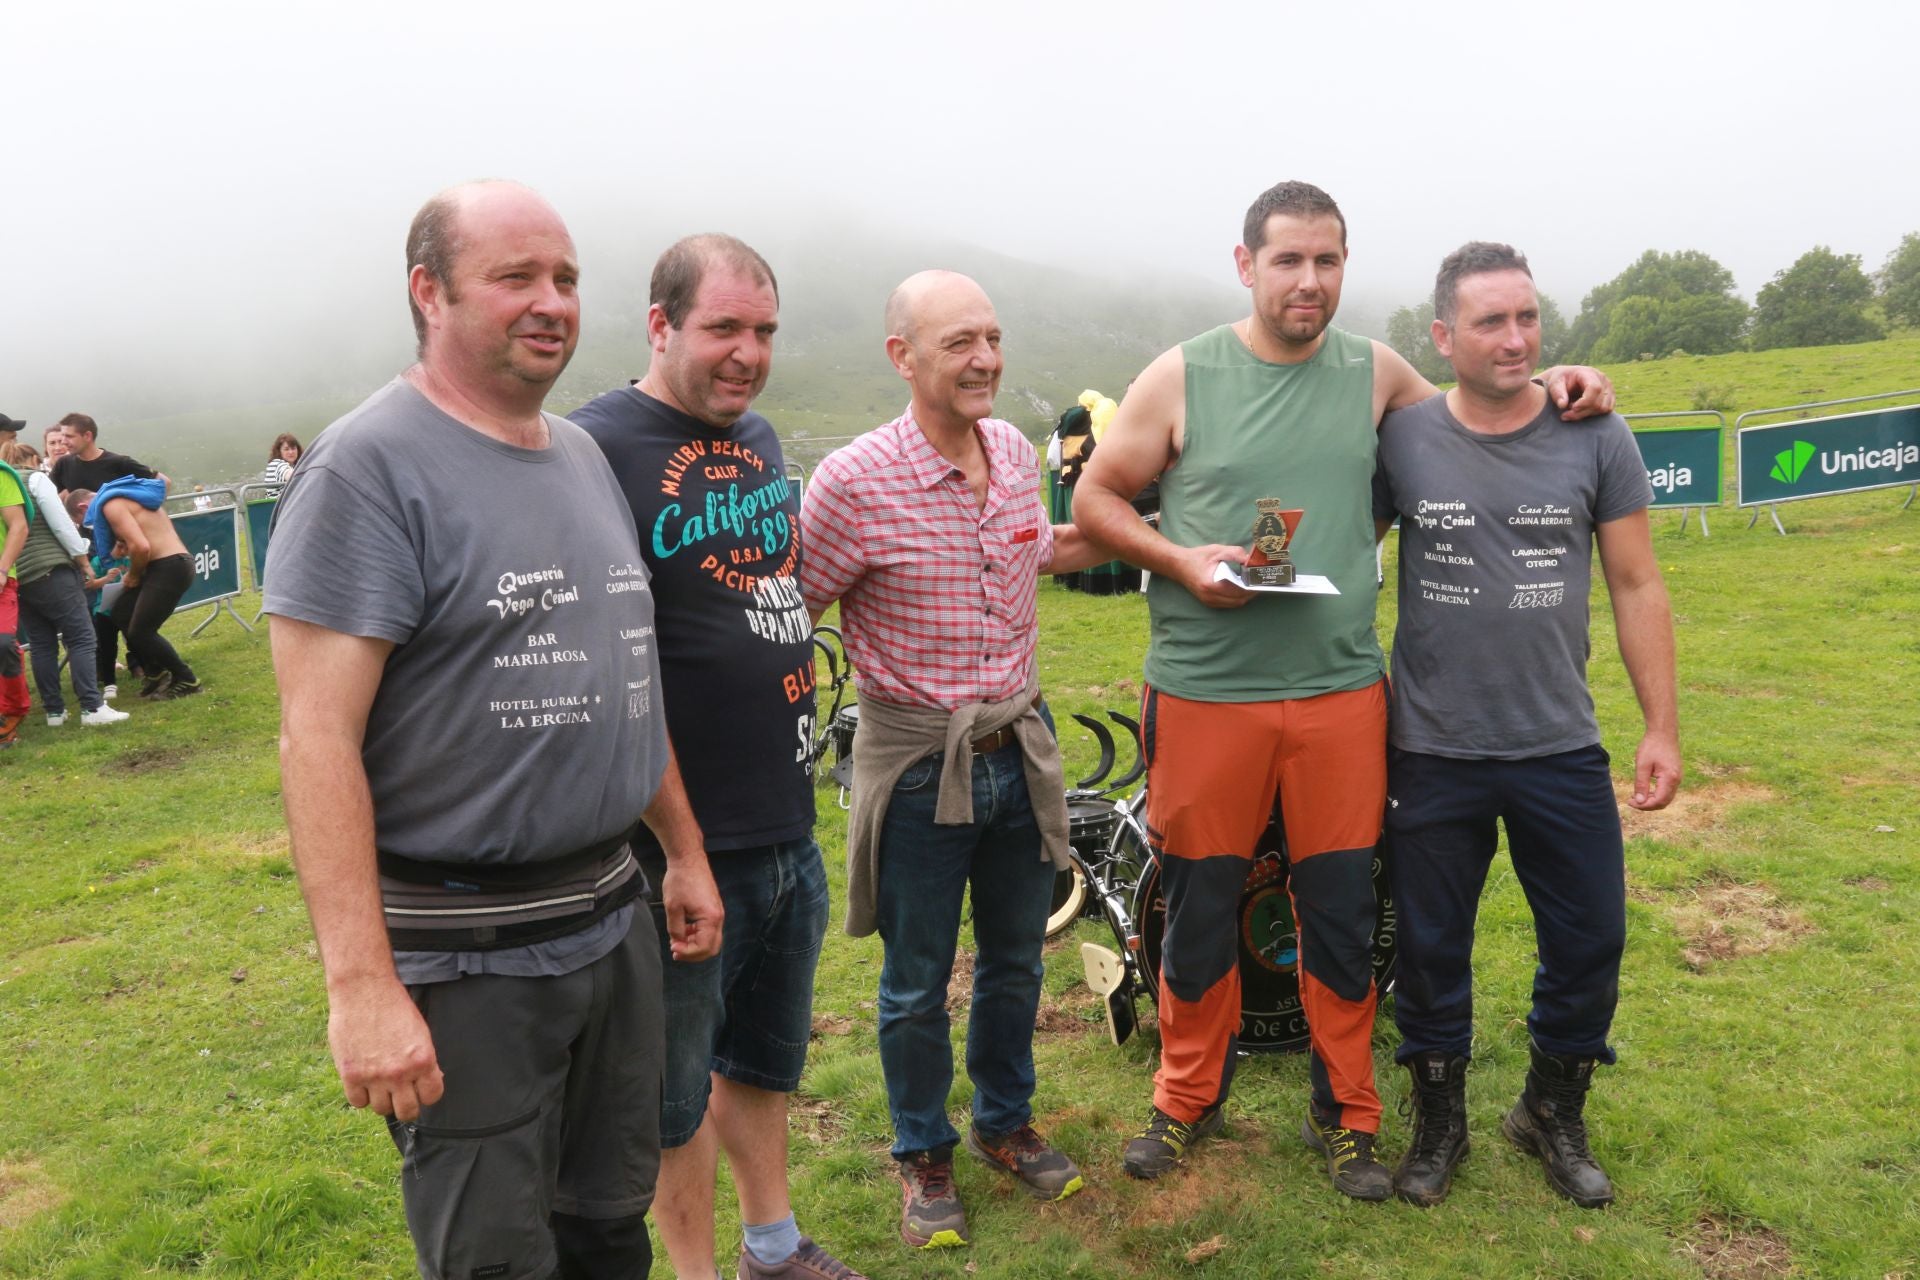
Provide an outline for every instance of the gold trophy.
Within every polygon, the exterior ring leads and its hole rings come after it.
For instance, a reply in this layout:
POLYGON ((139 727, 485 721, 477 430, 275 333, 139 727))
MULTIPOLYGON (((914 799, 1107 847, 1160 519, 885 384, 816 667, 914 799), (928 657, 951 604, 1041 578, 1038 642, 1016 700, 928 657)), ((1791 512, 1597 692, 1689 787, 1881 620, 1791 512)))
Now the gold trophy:
POLYGON ((1256 501, 1257 516, 1253 529, 1252 550, 1242 570, 1243 580, 1250 586, 1292 586, 1295 582, 1295 566, 1287 552, 1304 512, 1299 509, 1283 509, 1280 499, 1266 498, 1256 501))

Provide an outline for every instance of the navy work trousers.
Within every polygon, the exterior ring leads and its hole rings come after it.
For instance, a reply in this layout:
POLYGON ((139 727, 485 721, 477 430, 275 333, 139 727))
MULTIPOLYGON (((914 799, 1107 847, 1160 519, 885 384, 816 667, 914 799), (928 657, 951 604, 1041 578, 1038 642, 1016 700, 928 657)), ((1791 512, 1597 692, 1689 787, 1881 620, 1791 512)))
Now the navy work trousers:
POLYGON ((1395 1016, 1403 1038, 1396 1060, 1432 1051, 1470 1056, 1472 1029, 1471 958, 1478 904, 1497 842, 1496 821, 1505 824, 1512 863, 1534 917, 1538 961, 1528 1026, 1535 1041, 1549 1054, 1614 1062, 1607 1038, 1616 1005, 1625 932, 1624 862, 1621 829, 1605 751, 1599 745, 1522 760, 1456 759, 1390 749, 1385 840, 1398 923, 1395 1016))

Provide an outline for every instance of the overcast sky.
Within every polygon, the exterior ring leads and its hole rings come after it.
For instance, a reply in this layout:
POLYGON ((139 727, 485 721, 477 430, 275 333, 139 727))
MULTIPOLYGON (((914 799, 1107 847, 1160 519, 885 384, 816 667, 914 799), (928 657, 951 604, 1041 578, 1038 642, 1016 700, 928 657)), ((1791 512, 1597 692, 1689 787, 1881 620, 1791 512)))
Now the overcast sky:
POLYGON ((595 250, 629 227, 763 227, 779 217, 950 239, 1100 274, 1148 271, 1232 283, 1230 250, 1251 197, 1282 177, 1314 180, 1342 203, 1352 230, 1348 293, 1417 301, 1443 253, 1470 237, 1511 240, 1571 319, 1583 294, 1649 248, 1706 250, 1733 270, 1746 297, 1815 243, 1863 256, 1870 272, 1920 220, 1920 116, 1908 62, 1920 40, 1920 3, 1774 4, 1178 4, 488 3, 178 3, 7 5, 0 26, 5 105, 0 188, 0 409, 17 414, 7 387, 70 369, 76 334, 199 360, 219 350, 218 335, 308 325, 349 343, 357 329, 404 334, 400 247, 411 212, 438 187, 473 176, 514 176, 543 190, 572 222, 583 253, 590 324, 595 250), (376 287, 392 306, 379 317, 336 312, 376 287))

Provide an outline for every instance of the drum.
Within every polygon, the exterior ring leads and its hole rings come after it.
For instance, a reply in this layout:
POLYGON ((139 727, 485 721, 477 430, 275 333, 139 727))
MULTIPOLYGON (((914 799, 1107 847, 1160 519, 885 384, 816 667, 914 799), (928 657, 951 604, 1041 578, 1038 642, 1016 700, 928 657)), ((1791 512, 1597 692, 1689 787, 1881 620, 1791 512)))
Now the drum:
POLYGON ((1111 801, 1091 799, 1070 799, 1068 803, 1070 866, 1056 873, 1046 935, 1051 938, 1066 930, 1084 914, 1098 915, 1097 909, 1089 911, 1087 866, 1103 857, 1120 820, 1117 808, 1111 801))
MULTIPOLYGON (((1287 888, 1288 870, 1278 829, 1270 826, 1251 865, 1235 920, 1242 993, 1239 1049, 1249 1052, 1303 1051, 1308 1046, 1308 1028, 1300 1000, 1298 974, 1298 933, 1287 888)), ((1140 937, 1138 980, 1156 1003, 1166 916, 1158 858, 1150 852, 1135 892, 1133 918, 1140 937)), ((1371 958, 1376 989, 1384 993, 1390 986, 1394 962, 1395 918, 1383 860, 1376 850, 1372 868, 1378 911, 1371 958)))
POLYGON ((828 734, 833 756, 830 776, 843 791, 851 789, 853 745, 859 722, 860 706, 856 703, 841 708, 829 721, 828 734))

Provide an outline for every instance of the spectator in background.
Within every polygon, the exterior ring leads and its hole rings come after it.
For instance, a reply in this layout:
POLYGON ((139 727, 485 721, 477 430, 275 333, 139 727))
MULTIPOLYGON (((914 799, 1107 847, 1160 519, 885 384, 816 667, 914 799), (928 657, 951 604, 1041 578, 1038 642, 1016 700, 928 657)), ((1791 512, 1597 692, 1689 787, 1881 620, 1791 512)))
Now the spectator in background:
MULTIPOLYGON (((96 642, 96 670, 103 697, 110 702, 116 698, 120 632, 111 615, 112 606, 123 589, 121 581, 128 564, 125 557, 95 554, 91 558, 91 572, 84 583, 96 642)), ((67 492, 64 497, 67 514, 84 538, 92 539, 91 529, 87 522, 88 511, 95 494, 91 491, 82 489, 67 492)), ((140 679, 144 674, 136 659, 128 669, 130 675, 140 679)))
POLYGON ((274 440, 270 449, 269 458, 263 477, 268 484, 283 485, 291 475, 303 452, 300 442, 291 433, 281 433, 274 440))
POLYGON ((59 425, 47 427, 43 435, 44 445, 40 470, 44 473, 50 473, 54 463, 70 452, 64 428, 59 425))
POLYGON ((98 493, 90 510, 96 554, 123 543, 129 560, 122 593, 113 606, 113 621, 127 639, 128 651, 149 674, 139 696, 157 701, 200 693, 201 689, 193 671, 159 631, 193 582, 194 562, 163 508, 164 484, 158 479, 126 478, 116 479, 98 493))
POLYGON ((70 659, 71 679, 82 709, 81 723, 91 726, 119 723, 130 717, 106 705, 96 679, 94 632, 88 620, 83 582, 86 546, 61 503, 50 479, 39 471, 41 458, 31 447, 17 442, 0 446, 0 459, 22 477, 33 507, 26 538, 15 562, 20 629, 29 641, 35 683, 39 691, 49 727, 60 727, 68 718, 59 678, 59 646, 65 644, 70 659))
POLYGON ((170 487, 168 478, 130 457, 102 449, 97 444, 98 426, 90 416, 80 413, 69 413, 56 424, 64 430, 69 452, 56 462, 51 473, 57 489, 62 492, 81 488, 98 491, 112 480, 129 476, 148 479, 157 478, 170 487))
MULTIPOLYGON (((0 750, 14 746, 18 728, 31 708, 20 648, 16 640, 19 612, 14 567, 28 537, 29 500, 24 480, 10 465, 0 461, 0 750)), ((20 423, 0 414, 0 445, 11 444, 20 423)))

